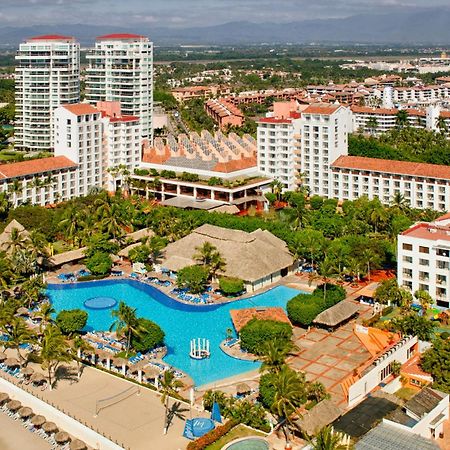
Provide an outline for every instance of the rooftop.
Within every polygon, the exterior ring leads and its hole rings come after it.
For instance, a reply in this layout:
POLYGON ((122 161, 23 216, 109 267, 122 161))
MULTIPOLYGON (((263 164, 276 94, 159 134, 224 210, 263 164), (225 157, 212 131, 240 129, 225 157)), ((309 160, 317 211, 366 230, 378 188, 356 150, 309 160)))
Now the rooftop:
POLYGON ((341 105, 319 104, 314 104, 309 106, 302 111, 303 114, 313 114, 326 115, 330 115, 337 111, 341 106, 341 105))
POLYGON ((55 157, 51 157, 20 162, 0 165, 0 179, 6 179, 48 172, 63 169, 74 168, 78 165, 64 156, 57 156, 55 157))
POLYGON ((448 394, 444 393, 428 387, 426 387, 417 394, 405 403, 404 408, 420 418, 434 410, 438 405, 448 394))
POLYGON ((410 450, 414 449, 429 450, 435 450, 440 449, 438 445, 430 439, 427 439, 419 435, 398 429, 394 426, 385 423, 381 423, 361 438, 355 445, 355 450, 410 450))
POLYGON ((139 35, 135 34, 125 33, 113 33, 115 34, 110 34, 99 36, 95 39, 100 40, 133 40, 146 38, 146 36, 139 35))
POLYGON ((332 163, 332 167, 338 167, 336 168, 364 171, 368 171, 393 174, 425 177, 450 180, 450 166, 422 163, 373 158, 356 156, 341 156, 332 163))
POLYGON ((72 41, 76 40, 73 37, 60 35, 55 34, 53 35, 44 35, 32 37, 26 40, 29 41, 47 41, 51 40, 64 41, 72 41))
POLYGON ((230 310, 231 317, 235 330, 239 333, 245 325, 253 319, 264 320, 269 320, 281 322, 289 324, 291 327, 291 323, 284 310, 280 307, 267 307, 261 308, 257 307, 255 308, 249 308, 238 310, 230 310))
POLYGON ((341 323, 347 320, 359 312, 359 307, 357 304, 347 301, 341 301, 333 306, 318 314, 313 323, 327 326, 332 327, 336 326, 341 323))
POLYGON ((450 243, 450 226, 445 224, 440 225, 439 222, 434 222, 430 223, 426 222, 419 222, 407 230, 402 233, 402 236, 406 236, 414 238, 421 239, 436 241, 440 240, 449 241, 450 243))
POLYGON ((87 103, 77 103, 73 104, 66 104, 61 106, 73 114, 79 116, 83 115, 94 114, 99 112, 95 107, 87 103))

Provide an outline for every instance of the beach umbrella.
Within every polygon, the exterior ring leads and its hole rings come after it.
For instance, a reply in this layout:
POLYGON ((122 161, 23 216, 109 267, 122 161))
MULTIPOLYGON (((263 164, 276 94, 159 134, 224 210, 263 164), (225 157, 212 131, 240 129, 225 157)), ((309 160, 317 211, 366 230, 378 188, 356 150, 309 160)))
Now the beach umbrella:
POLYGON ((216 402, 214 402, 212 407, 211 418, 214 421, 220 423, 222 423, 221 415, 220 411, 220 407, 218 403, 216 402))
POLYGON ((21 402, 17 400, 12 400, 8 402, 6 406, 7 406, 8 409, 12 411, 16 411, 20 409, 21 407, 21 402))
POLYGON ((159 377, 160 373, 159 369, 155 368, 157 367, 153 367, 149 366, 151 367, 146 367, 143 371, 147 379, 148 378, 154 379, 158 377, 159 377))
POLYGON ((112 359, 113 355, 109 352, 105 350, 99 349, 97 349, 96 348, 95 353, 101 361, 102 360, 112 359))
POLYGON ((17 315, 22 316, 29 316, 30 314, 30 313, 28 309, 24 307, 19 307, 17 311, 17 315))
POLYGON ((43 430, 47 433, 53 433, 57 431, 58 429, 55 423, 53 422, 45 422, 42 427, 43 430))
POLYGON ((239 394, 246 393, 251 391, 251 389, 248 384, 244 383, 239 383, 236 387, 236 393, 239 394))
POLYGON ((14 358, 7 358, 4 362, 4 364, 8 367, 15 367, 20 365, 18 359, 14 358))
POLYGON ((78 439, 74 439, 70 444, 69 449, 72 450, 85 450, 87 449, 87 445, 82 441, 78 439))
POLYGON ((0 393, 0 403, 2 404, 7 401, 9 401, 9 395, 5 393, 0 393))
POLYGON ((6 353, 2 352, 0 352, 0 361, 3 361, 7 359, 7 357, 6 353))
POLYGON ((30 376, 34 373, 34 369, 31 367, 26 367, 22 369, 21 368, 21 373, 25 376, 30 376))
POLYGON ((28 407, 21 407, 18 411, 20 417, 25 418, 30 417, 33 413, 32 409, 28 407))
POLYGON ((126 359, 121 357, 115 357, 114 359, 113 357, 113 362, 114 366, 119 367, 124 366, 122 365, 126 365, 130 362, 126 359))
POLYGON ((59 432, 55 434, 54 438, 57 443, 65 443, 69 441, 70 439, 70 437, 68 433, 64 431, 59 431, 59 432))
POLYGON ((31 382, 39 384, 45 381, 46 379, 46 378, 43 374, 36 372, 31 375, 30 380, 31 382))
POLYGON ((43 425, 46 421, 45 417, 41 415, 35 415, 31 420, 31 422, 34 426, 39 427, 43 425))

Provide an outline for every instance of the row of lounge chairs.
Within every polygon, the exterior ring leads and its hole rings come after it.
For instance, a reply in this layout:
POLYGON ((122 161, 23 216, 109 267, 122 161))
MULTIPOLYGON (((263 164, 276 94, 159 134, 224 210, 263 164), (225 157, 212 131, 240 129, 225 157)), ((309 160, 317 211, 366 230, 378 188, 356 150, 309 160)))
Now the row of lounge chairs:
POLYGON ((163 281, 156 277, 147 277, 146 280, 154 284, 165 287, 168 287, 172 285, 171 281, 167 280, 163 281))
POLYGON ((170 291, 171 294, 176 296, 179 299, 183 301, 195 304, 208 304, 213 303, 213 299, 211 297, 208 293, 204 293, 197 295, 192 295, 187 293, 187 289, 174 288, 174 289, 170 291))
POLYGON ((91 275, 91 272, 87 270, 83 269, 82 269, 75 273, 72 272, 68 273, 62 273, 57 276, 57 278, 63 282, 76 282, 79 277, 83 277, 91 275))

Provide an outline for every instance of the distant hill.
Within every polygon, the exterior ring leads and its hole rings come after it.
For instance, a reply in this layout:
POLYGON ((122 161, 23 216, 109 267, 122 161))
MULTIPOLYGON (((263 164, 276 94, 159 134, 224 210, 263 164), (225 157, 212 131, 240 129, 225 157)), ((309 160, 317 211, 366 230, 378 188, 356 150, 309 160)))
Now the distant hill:
POLYGON ((47 33, 59 33, 76 36, 83 45, 91 44, 96 36, 112 32, 133 32, 148 35, 157 45, 194 44, 225 44, 291 43, 298 44, 314 42, 321 43, 361 43, 384 44, 450 44, 450 7, 424 9, 410 9, 404 12, 395 12, 378 15, 358 15, 343 19, 310 20, 288 23, 270 23, 234 22, 206 27, 178 28, 152 27, 146 24, 120 28, 116 27, 75 24, 71 25, 23 27, 0 27, 0 45, 16 45, 26 37, 47 33))

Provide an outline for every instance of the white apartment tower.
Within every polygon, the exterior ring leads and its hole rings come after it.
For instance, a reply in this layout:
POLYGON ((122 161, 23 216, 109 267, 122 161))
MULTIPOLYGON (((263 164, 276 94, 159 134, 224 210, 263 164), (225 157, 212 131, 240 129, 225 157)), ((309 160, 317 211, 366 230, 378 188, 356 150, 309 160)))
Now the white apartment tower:
POLYGON ((102 162, 103 154, 102 135, 103 129, 101 113, 96 108, 89 104, 83 103, 78 104, 64 105, 55 110, 55 156, 63 156, 72 161, 78 166, 77 175, 75 182, 71 188, 70 196, 86 196, 93 187, 102 188, 102 162))
POLYGON ((140 118, 140 139, 152 143, 153 137, 152 111, 153 105, 153 45, 147 37, 131 34, 112 34, 103 36, 97 38, 95 46, 87 55, 89 66, 86 72, 86 98, 88 102, 94 105, 102 101, 120 102, 122 113, 129 116, 136 116, 140 118))
POLYGON ((310 195, 317 195, 325 197, 332 197, 331 186, 331 164, 340 156, 347 155, 348 147, 348 134, 351 121, 351 113, 349 109, 338 105, 319 104, 309 106, 301 112, 301 125, 300 129, 301 141, 299 176, 303 184, 309 187, 310 195))
POLYGON ((32 151, 43 151, 53 149, 53 119, 54 109, 63 104, 77 103, 80 99, 80 45, 74 38, 56 35, 46 35, 28 39, 20 45, 16 58, 15 78, 16 82, 16 109, 15 144, 17 148, 32 151))

